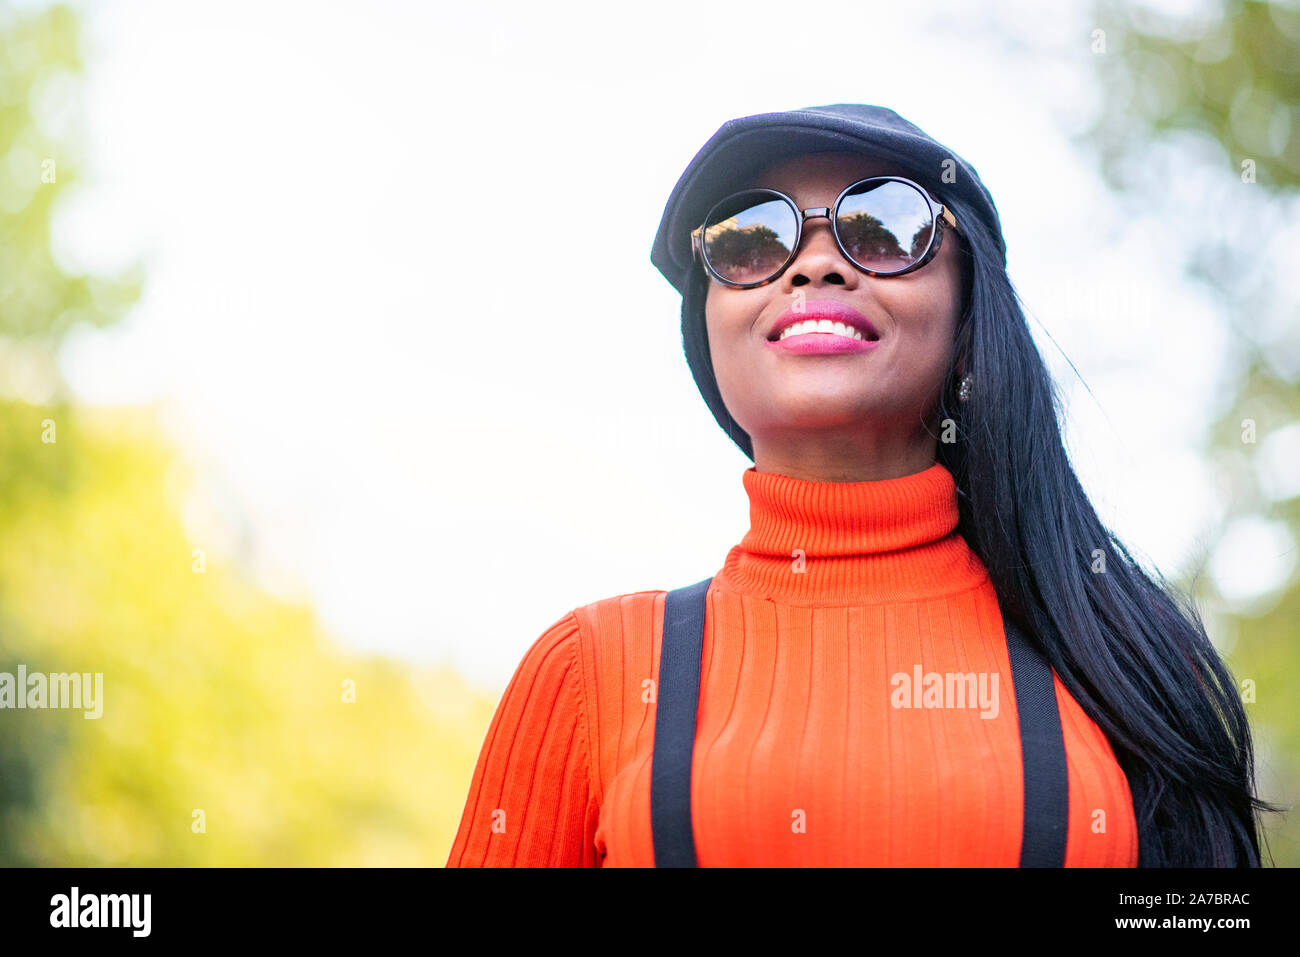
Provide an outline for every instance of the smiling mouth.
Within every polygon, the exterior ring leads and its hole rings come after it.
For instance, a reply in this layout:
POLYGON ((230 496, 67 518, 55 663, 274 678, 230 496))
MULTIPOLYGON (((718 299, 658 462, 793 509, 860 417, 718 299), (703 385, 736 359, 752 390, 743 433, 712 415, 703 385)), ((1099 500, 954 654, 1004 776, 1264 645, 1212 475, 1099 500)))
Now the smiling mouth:
POLYGON ((866 333, 846 323, 827 319, 800 321, 786 327, 777 335, 769 338, 769 342, 777 342, 795 336, 809 334, 831 334, 861 341, 877 341, 880 337, 874 333, 866 333))

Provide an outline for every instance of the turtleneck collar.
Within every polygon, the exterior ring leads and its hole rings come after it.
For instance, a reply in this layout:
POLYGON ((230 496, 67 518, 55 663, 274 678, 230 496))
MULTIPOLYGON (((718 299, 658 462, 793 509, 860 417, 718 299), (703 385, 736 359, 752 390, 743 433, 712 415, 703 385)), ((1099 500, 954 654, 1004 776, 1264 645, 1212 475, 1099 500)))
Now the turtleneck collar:
POLYGON ((920 472, 892 479, 843 483, 810 481, 748 468, 741 478, 750 502, 750 527, 740 544, 730 550, 722 574, 724 587, 755 596, 804 605, 826 605, 928 598, 973 588, 988 578, 986 569, 956 530, 959 517, 955 479, 939 462, 920 472))

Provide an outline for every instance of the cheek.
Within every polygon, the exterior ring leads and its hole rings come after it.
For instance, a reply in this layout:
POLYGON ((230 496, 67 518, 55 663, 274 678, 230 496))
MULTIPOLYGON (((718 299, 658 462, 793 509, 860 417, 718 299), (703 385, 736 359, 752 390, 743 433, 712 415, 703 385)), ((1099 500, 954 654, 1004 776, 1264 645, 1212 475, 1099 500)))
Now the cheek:
POLYGON ((705 314, 711 355, 716 359, 737 352, 741 339, 750 332, 752 317, 745 304, 722 291, 715 293, 716 284, 712 284, 706 304, 705 314))
POLYGON ((710 355, 715 379, 724 401, 733 415, 743 416, 748 400, 748 394, 761 373, 758 364, 763 357, 758 350, 762 346, 751 340, 756 334, 753 328, 754 312, 750 305, 720 290, 716 295, 711 291, 706 303, 705 315, 710 355))
POLYGON ((898 330, 907 338, 915 342, 947 345, 954 336, 962 305, 961 281, 955 263, 948 258, 930 264, 914 274, 914 282, 903 281, 894 286, 880 288, 880 298, 894 319, 898 330))
POLYGON ((944 375, 951 358, 961 304, 959 299, 960 289, 955 290, 942 272, 920 281, 880 291, 878 298, 893 320, 892 332, 896 340, 890 354, 892 359, 889 370, 884 373, 900 391, 912 393, 929 393, 944 375))

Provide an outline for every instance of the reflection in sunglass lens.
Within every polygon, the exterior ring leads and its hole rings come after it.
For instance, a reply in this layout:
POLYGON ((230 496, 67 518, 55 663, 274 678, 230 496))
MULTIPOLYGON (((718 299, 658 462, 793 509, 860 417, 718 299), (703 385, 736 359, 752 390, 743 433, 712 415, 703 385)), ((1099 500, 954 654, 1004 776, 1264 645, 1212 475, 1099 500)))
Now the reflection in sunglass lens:
POLYGON ((731 198, 711 212, 703 233, 704 250, 710 264, 724 279, 741 284, 766 280, 781 268, 790 257, 797 231, 795 213, 789 204, 769 193, 749 192, 731 198))
POLYGON ((916 262, 928 248, 935 227, 928 203, 918 190, 904 183, 891 180, 867 181, 843 198, 838 211, 837 229, 846 253, 867 270, 885 273, 898 271, 916 262))

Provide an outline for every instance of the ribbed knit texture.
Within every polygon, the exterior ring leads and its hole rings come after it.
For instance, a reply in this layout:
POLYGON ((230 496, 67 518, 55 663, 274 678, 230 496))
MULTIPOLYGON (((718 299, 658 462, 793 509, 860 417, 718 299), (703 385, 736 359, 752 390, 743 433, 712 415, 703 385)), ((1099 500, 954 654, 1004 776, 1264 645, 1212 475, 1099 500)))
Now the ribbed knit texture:
MULTIPOLYGON (((699 866, 1017 866, 1023 817, 1023 774, 1014 691, 1001 615, 986 569, 955 530, 959 516, 952 475, 939 463, 914 475, 874 482, 819 483, 748 469, 741 476, 750 502, 750 528, 716 574, 708 592, 692 790, 692 813, 699 866), (984 680, 985 700, 914 696, 896 675, 913 679, 918 674, 971 673, 984 680)), ((447 866, 654 866, 649 794, 655 718, 654 694, 665 590, 624 594, 575 609, 550 626, 525 654, 496 711, 478 760, 447 866)), ((1056 679, 1070 790, 1066 866, 1137 866, 1137 832, 1128 784, 1106 737, 1056 679)))

